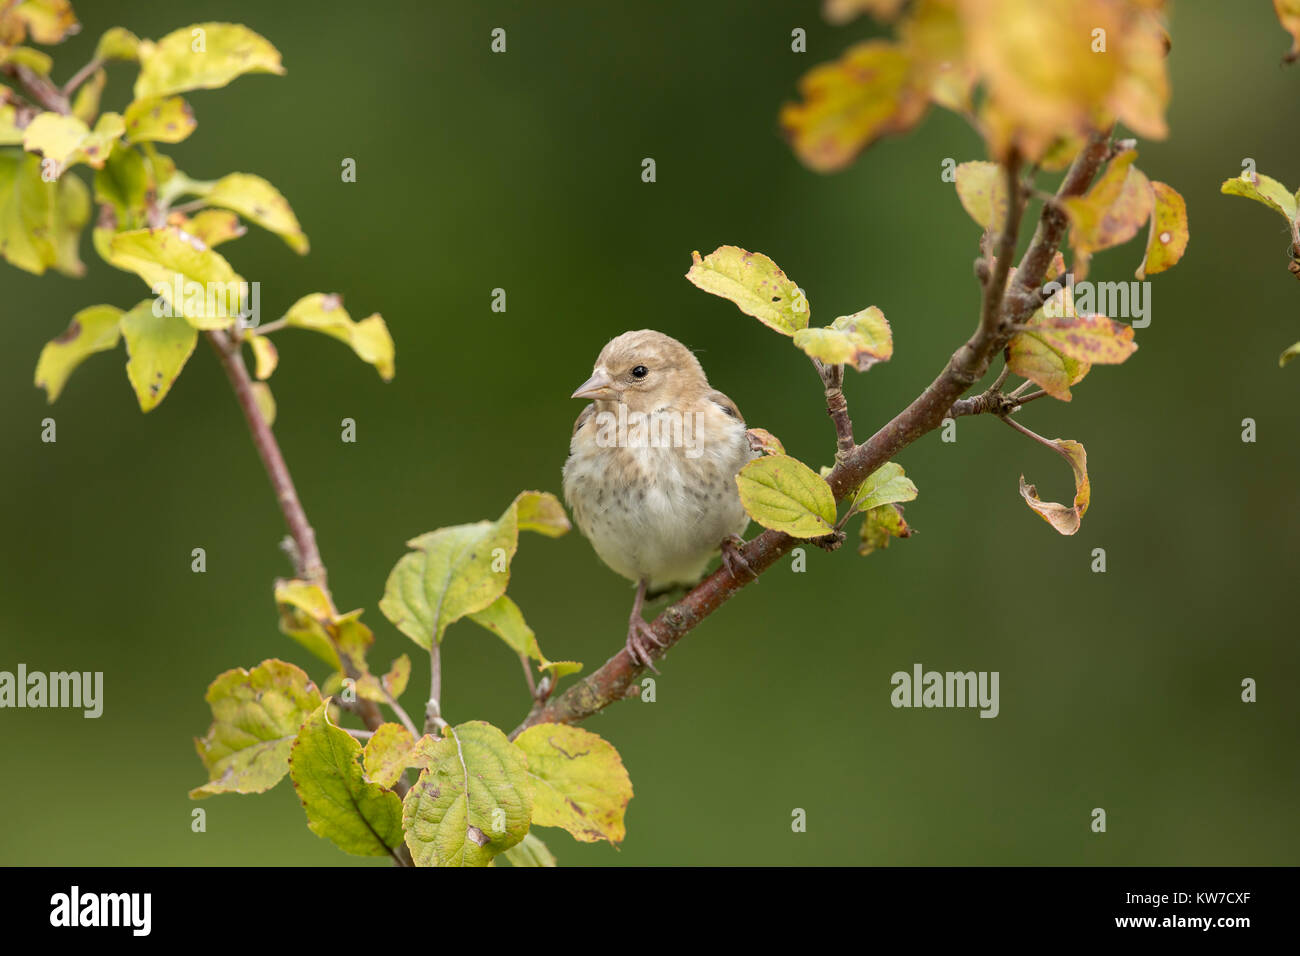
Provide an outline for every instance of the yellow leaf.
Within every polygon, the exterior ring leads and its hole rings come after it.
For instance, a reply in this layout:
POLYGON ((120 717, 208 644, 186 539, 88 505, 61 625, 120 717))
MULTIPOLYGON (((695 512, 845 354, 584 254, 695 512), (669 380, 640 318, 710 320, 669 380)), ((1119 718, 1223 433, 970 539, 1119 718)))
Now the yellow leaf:
POLYGON ((697 250, 692 253, 693 265, 685 276, 691 283, 704 291, 729 300, 744 312, 781 334, 790 335, 809 324, 810 305, 800 289, 770 258, 760 253, 752 253, 735 246, 724 245, 702 258, 697 250))
POLYGON ((741 502, 748 514, 761 525, 801 538, 817 537, 830 533, 836 520, 835 500, 830 488, 822 477, 794 458, 782 455, 770 455, 753 460, 743 467, 736 477, 741 502))
POLYGON ((527 772, 533 786, 533 825, 561 827, 581 842, 592 842, 603 839, 618 844, 625 836, 624 814, 633 793, 632 784, 618 752, 610 743, 591 731, 563 724, 539 724, 527 729, 516 738, 515 743, 527 757, 527 772))
POLYGON ((124 118, 127 143, 150 141, 170 143, 180 142, 189 136, 196 127, 193 111, 185 100, 178 96, 164 98, 158 97, 136 100, 127 107, 124 118))
POLYGON ((145 300, 121 318, 121 328, 129 356, 126 368, 128 378, 136 394, 142 412, 149 412, 163 400, 194 350, 199 332, 181 316, 154 315, 155 300, 145 300))
POLYGON ((304 297, 294 304, 285 315, 286 325, 321 332, 349 344, 362 360, 374 366, 384 381, 390 381, 395 373, 395 349, 386 325, 380 315, 374 314, 359 322, 354 322, 343 307, 341 297, 333 294, 314 293, 304 297))
POLYGON ((74 316, 65 332, 45 345, 38 360, 35 375, 35 386, 45 388, 50 404, 57 399, 71 374, 86 358, 95 353, 115 348, 120 338, 119 325, 123 310, 110 305, 97 305, 82 310, 74 316))
POLYGON ((814 67, 799 82, 803 102, 783 106, 779 120, 799 159, 812 170, 825 173, 843 169, 866 147, 885 134, 904 132, 916 124, 924 114, 928 105, 925 93, 913 85, 912 60, 904 49, 886 41, 873 40, 851 47, 840 60, 814 67))
POLYGON ((285 197, 265 179, 252 174, 234 173, 219 179, 204 198, 209 204, 225 208, 240 214, 246 219, 278 235, 297 253, 306 254, 309 250, 309 242, 285 197))
POLYGON ((140 41, 137 52, 142 67, 134 89, 134 99, 140 99, 197 89, 221 88, 237 77, 247 73, 285 73, 279 52, 263 37, 244 26, 237 24, 208 22, 177 29, 156 42, 140 41))
POLYGON ((1082 517, 1087 511, 1090 501, 1090 483, 1087 472, 1086 450, 1080 443, 1070 440, 1053 440, 1054 449, 1069 462, 1074 474, 1076 490, 1073 506, 1069 507, 1062 504, 1042 501, 1038 496, 1035 486, 1025 482, 1024 476, 1020 476, 1020 493, 1028 505, 1062 535, 1073 535, 1079 529, 1082 517))
POLYGON ((1189 230, 1185 200, 1176 190, 1161 181, 1151 181, 1154 200, 1154 210, 1151 216, 1147 250, 1135 275, 1140 281, 1148 275, 1163 272, 1178 262, 1183 255, 1189 240, 1189 230))
POLYGON ((852 315, 839 317, 829 327, 801 329, 794 333, 794 344, 810 356, 828 364, 847 364, 862 372, 879 362, 888 361, 893 351, 892 333, 889 324, 879 308, 872 306, 852 315))

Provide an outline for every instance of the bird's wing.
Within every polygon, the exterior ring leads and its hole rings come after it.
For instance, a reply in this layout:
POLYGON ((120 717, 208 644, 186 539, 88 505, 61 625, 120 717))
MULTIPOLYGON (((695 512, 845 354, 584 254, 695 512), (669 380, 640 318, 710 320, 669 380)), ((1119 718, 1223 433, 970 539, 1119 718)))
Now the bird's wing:
POLYGON ((724 411, 728 415, 743 423, 743 418, 737 406, 730 398, 720 391, 713 390, 708 393, 706 397, 724 411))
POLYGON ((571 435, 576 435, 577 431, 592 417, 595 411, 595 403, 593 402, 584 407, 575 421, 571 435))

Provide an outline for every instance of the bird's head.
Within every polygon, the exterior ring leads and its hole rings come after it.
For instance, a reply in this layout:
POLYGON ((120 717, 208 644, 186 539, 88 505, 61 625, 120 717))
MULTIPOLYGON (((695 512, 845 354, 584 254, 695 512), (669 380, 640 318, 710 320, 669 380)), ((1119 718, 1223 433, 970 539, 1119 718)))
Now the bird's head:
POLYGON ((694 354, 677 340, 654 330, 629 331, 613 339, 604 347, 596 361, 592 376, 573 393, 572 397, 627 405, 630 411, 653 412, 660 409, 687 405, 708 391, 707 377, 694 354))

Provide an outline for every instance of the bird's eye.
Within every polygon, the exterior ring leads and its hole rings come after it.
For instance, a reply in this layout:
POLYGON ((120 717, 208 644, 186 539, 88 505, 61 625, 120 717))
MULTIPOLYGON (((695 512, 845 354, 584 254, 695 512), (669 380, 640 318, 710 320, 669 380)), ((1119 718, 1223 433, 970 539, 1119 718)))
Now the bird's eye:
POLYGON ((638 365, 632 369, 631 375, 637 379, 643 379, 648 373, 648 369, 643 365, 638 365))

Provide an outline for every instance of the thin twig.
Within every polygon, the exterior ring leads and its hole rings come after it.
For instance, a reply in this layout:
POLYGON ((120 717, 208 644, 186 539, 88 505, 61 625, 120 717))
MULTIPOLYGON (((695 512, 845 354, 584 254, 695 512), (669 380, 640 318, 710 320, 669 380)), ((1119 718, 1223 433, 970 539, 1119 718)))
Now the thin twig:
POLYGON ((93 58, 82 67, 62 88, 62 95, 66 98, 70 97, 83 82, 103 66, 103 61, 97 58, 93 58))
POLYGON ((426 706, 424 733, 433 733, 448 726, 442 716, 440 643, 434 634, 430 647, 430 662, 431 666, 430 693, 426 706))

